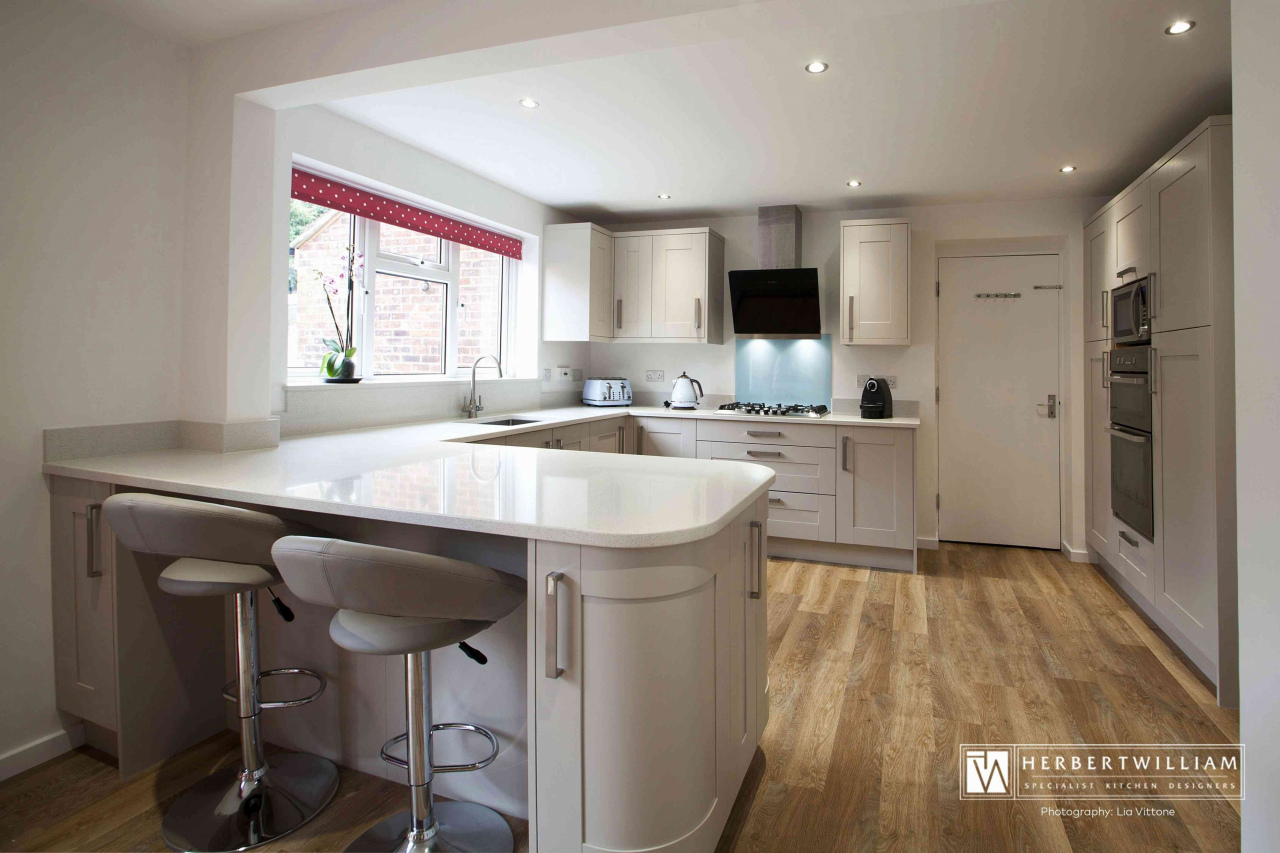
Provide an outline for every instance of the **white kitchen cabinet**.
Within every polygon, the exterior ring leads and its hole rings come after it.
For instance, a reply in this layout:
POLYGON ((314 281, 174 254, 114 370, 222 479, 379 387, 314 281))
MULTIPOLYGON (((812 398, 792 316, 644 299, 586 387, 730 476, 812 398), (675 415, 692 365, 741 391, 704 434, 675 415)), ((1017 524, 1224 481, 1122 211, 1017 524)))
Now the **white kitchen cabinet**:
MULTIPOLYGON (((1108 561, 1128 583, 1133 586, 1144 600, 1151 601, 1154 593, 1159 562, 1159 553, 1155 545, 1113 514, 1109 520, 1110 537, 1114 544, 1112 555, 1108 557, 1108 561)), ((1156 533, 1159 537, 1161 523, 1157 516, 1155 523, 1156 533)))
POLYGON ((1150 179, 1144 179, 1118 200, 1111 209, 1114 222, 1114 259, 1111 272, 1113 282, 1130 281, 1146 276, 1152 271, 1151 234, 1150 179))
POLYGON ((593 422, 589 424, 589 450, 594 452, 623 453, 625 448, 626 416, 593 422))
POLYGON ((778 491, 830 495, 835 493, 836 467, 836 450, 829 448, 747 443, 699 441, 697 445, 699 459, 749 462, 768 467, 776 473, 774 489, 778 491))
POLYGON ((610 340, 613 335, 614 315, 613 311, 614 267, 612 233, 590 222, 545 226, 543 234, 543 291, 542 336, 546 341, 571 341, 610 340))
POLYGON ((1110 437, 1107 431, 1110 424, 1109 342, 1104 340, 1089 343, 1086 348, 1087 369, 1085 474, 1086 518, 1086 534, 1088 545, 1104 556, 1114 555, 1115 542, 1111 528, 1111 488, 1110 437))
POLYGON ((774 537, 811 540, 821 542, 836 542, 836 499, 834 495, 797 493, 770 490, 768 502, 768 535, 774 537))
POLYGON ((761 512, 761 498, 711 539, 678 546, 618 550, 534 542, 530 571, 533 618, 529 633, 530 687, 535 698, 531 734, 537 761, 531 761, 531 849, 543 853, 575 850, 714 849, 757 746, 768 715, 765 673, 767 593, 762 528, 753 524, 761 512))
POLYGON ((614 237, 614 323, 613 338, 648 338, 652 336, 653 262, 653 236, 648 236, 614 237))
POLYGON ((109 484, 55 477, 50 480, 51 504, 52 588, 56 694, 59 708, 111 730, 116 729, 116 681, 113 585, 115 572, 112 535, 102 516, 101 504, 112 492, 109 484))
POLYGON ((840 427, 837 432, 839 457, 836 478, 836 541, 840 543, 906 549, 915 548, 914 489, 914 436, 911 430, 880 427, 840 427))
POLYGON ((591 423, 581 423, 560 427, 556 427, 553 432, 553 448, 563 450, 586 451, 590 448, 591 428, 591 423))
POLYGON ((1231 126, 1217 126, 1206 129, 1161 166, 1152 177, 1153 251, 1157 278, 1152 309, 1152 330, 1157 333, 1213 324, 1215 312, 1229 319, 1232 305, 1224 300, 1229 289, 1217 284, 1231 279, 1233 249, 1229 224, 1231 216, 1231 126))
POLYGON ((1083 268, 1084 276, 1086 341, 1101 341, 1111 337, 1110 322, 1110 291, 1118 281, 1114 274, 1113 264, 1114 254, 1114 225, 1111 209, 1107 209, 1086 225, 1084 234, 1085 256, 1083 268))
POLYGON ((840 286, 840 340, 846 344, 910 345, 909 290, 909 257, 910 225, 906 219, 883 219, 879 220, 846 220, 841 223, 840 286))
POLYGON ((1157 608, 1212 661, 1217 662, 1217 548, 1214 435, 1215 431, 1213 336, 1210 328, 1202 327, 1152 335, 1156 363, 1153 404, 1154 470, 1154 505, 1159 566, 1154 578, 1154 602, 1157 608))
POLYGON ((643 455, 697 458, 697 420, 690 418, 635 417, 635 437, 636 454, 643 455))
POLYGON ((653 238, 653 277, 652 296, 654 337, 695 338, 704 337, 707 288, 707 234, 684 233, 658 236, 653 238))
POLYGON ((554 446, 555 430, 551 429, 541 429, 506 436, 506 446, 550 449, 554 446))

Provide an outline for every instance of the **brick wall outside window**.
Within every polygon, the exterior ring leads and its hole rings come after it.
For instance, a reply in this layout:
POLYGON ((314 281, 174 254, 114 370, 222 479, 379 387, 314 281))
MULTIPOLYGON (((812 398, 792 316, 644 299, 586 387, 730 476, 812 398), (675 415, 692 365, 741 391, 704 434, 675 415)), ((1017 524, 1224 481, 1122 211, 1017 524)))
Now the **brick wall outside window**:
MULTIPOLYGON (((322 288, 316 277, 316 271, 323 271, 325 275, 336 275, 343 267, 340 258, 347 253, 350 222, 350 214, 336 214, 309 239, 295 249, 293 260, 297 284, 296 292, 289 294, 288 363, 289 368, 310 368, 318 370, 321 358, 328 349, 321 341, 326 338, 336 338, 337 334, 322 288)), ((339 295, 331 298, 338 322, 345 333, 346 288, 341 286, 339 295)))

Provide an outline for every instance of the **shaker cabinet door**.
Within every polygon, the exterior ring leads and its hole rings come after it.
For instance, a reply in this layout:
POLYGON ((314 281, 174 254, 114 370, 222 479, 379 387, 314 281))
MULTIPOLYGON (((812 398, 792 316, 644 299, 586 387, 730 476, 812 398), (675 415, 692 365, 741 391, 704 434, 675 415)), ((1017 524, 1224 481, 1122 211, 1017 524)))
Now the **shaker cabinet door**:
POLYGON ((1211 324, 1211 269, 1209 151, 1210 134, 1206 132, 1185 147, 1159 169, 1151 178, 1156 284, 1151 301, 1152 330, 1157 333, 1211 324))
POLYGON ((1109 341, 1098 341, 1087 345, 1086 448, 1086 462, 1085 466, 1087 518, 1086 523, 1088 545, 1109 558, 1114 552, 1111 525, 1111 487, 1110 436, 1107 430, 1110 423, 1110 392, 1108 376, 1109 341))
POLYGON ((837 521, 836 541, 842 543, 905 549, 913 549, 915 541, 914 506, 914 464, 913 435, 911 430, 879 427, 843 427, 838 432, 836 492, 837 521))
POLYGON ((909 344, 909 281, 908 274, 910 225, 903 223, 842 225, 841 246, 841 340, 848 344, 866 343, 909 344))
POLYGON ((1107 210, 1086 227, 1084 240, 1085 244, 1084 272, 1085 280, 1086 313, 1085 322, 1088 342, 1111 338, 1110 306, 1110 291, 1118 281, 1112 268, 1113 258, 1113 210, 1107 210))
POLYGON ((1151 228, 1150 181, 1149 177, 1132 189, 1113 206, 1114 226, 1114 259, 1111 270, 1112 285, 1143 277, 1152 271, 1151 246, 1151 228))
POLYGON ((613 336, 619 338, 646 338, 652 336, 653 237, 645 236, 615 237, 614 244, 613 300, 610 307, 613 313, 613 336))
POLYGON ((652 336, 659 338, 685 338, 694 339, 706 337, 708 298, 707 233, 689 233, 656 236, 652 238, 653 262, 652 336))

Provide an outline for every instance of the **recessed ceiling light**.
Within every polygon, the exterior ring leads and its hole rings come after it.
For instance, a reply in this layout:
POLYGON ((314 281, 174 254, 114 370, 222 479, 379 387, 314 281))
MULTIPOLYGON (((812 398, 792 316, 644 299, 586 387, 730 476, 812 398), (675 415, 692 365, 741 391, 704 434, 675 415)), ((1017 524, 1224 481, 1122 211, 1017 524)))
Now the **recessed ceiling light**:
POLYGON ((850 180, 847 182, 847 186, 854 188, 861 186, 861 182, 857 180, 850 180))
POLYGON ((812 74, 819 74, 825 72, 829 67, 828 63, 820 60, 814 60, 807 64, 805 67, 808 72, 812 74))
POLYGON ((1075 166, 1068 165, 1060 168, 1060 172, 1065 173, 1070 173, 1076 170, 1075 166))
POLYGON ((671 199, 671 195, 666 193, 660 193, 657 197, 661 200, 667 200, 671 199))
POLYGON ((1170 25, 1164 32, 1169 35, 1178 35, 1186 33, 1195 27, 1195 21, 1179 20, 1170 25))
POLYGON ((535 109, 539 107, 540 103, 532 98, 525 97, 519 101, 519 105, 527 109, 535 109))

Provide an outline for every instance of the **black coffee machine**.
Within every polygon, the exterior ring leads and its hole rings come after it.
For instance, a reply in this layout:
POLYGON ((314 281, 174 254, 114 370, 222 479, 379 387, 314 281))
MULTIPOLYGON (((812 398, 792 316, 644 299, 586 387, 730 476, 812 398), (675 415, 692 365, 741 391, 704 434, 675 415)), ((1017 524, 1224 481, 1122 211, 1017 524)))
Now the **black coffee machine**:
POLYGON ((888 382, 883 378, 872 377, 868 379, 864 386, 860 406, 861 417, 865 419, 887 419, 893 417, 893 409, 892 398, 888 382))

